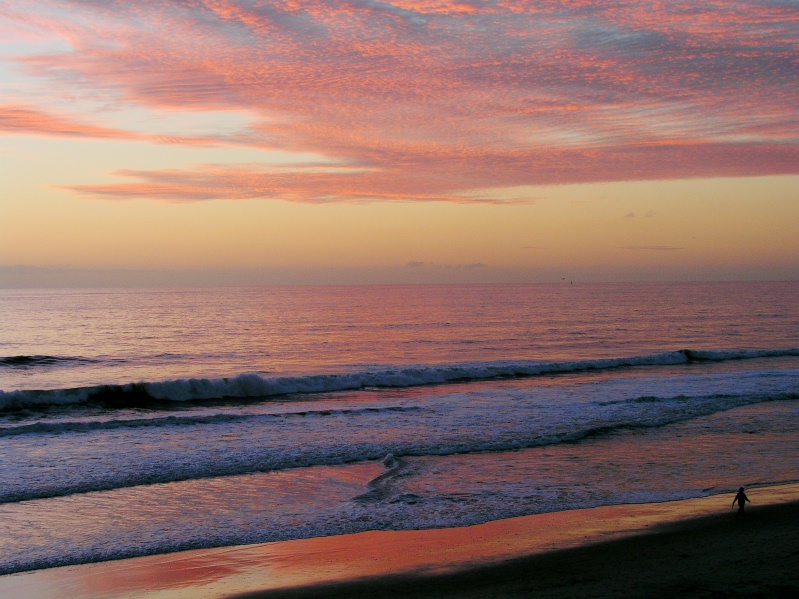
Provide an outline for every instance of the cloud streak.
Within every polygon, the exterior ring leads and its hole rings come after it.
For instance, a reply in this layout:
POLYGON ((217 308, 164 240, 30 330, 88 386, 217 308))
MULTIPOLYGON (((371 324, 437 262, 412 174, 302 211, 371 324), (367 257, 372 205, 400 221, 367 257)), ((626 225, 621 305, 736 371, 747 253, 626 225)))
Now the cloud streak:
MULTIPOLYGON (((250 127, 235 136, 176 136, 174 143, 233 144, 323 156, 332 166, 326 171, 266 169, 253 165, 155 171, 119 170, 129 180, 113 184, 75 186, 74 191, 109 198, 153 198, 179 202, 218 198, 274 198, 306 202, 362 200, 468 201, 468 194, 488 189, 522 185, 799 173, 799 12, 793 4, 774 0, 742 2, 608 2, 395 0, 383 2, 343 1, 332 8, 320 0, 260 2, 225 0, 122 2, 11 2, 0 18, 38 28, 67 43, 70 51, 22 54, 15 59, 30 77, 101 102, 164 111, 244 111, 254 116, 250 127)), ((42 116, 31 103, 0 114, 0 129, 20 133, 96 137, 126 137, 158 142, 158 136, 77 123, 93 120, 42 116)))
POLYGON ((143 136, 127 131, 88 124, 67 116, 57 115, 28 106, 20 105, 0 105, 0 133, 23 135, 38 135, 58 137, 87 138, 141 139, 143 136))
POLYGON ((625 246, 619 249, 634 251, 678 251, 684 248, 673 246, 654 245, 642 246, 625 246))
POLYGON ((480 262, 462 264, 441 264, 433 262, 415 261, 411 261, 406 264, 406 268, 413 269, 432 269, 455 270, 474 270, 487 268, 487 264, 480 262))

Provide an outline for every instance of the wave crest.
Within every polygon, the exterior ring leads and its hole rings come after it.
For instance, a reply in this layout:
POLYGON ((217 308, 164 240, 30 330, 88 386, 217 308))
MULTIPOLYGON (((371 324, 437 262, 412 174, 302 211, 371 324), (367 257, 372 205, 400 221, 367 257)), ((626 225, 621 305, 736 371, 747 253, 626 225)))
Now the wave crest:
POLYGON ((667 366, 699 361, 720 361, 791 356, 799 356, 799 348, 764 350, 685 350, 629 357, 565 361, 514 360, 452 364, 381 367, 348 373, 277 377, 267 377, 251 373, 228 378, 213 379, 197 378, 86 387, 72 389, 0 391, 0 410, 6 411, 55 405, 74 405, 95 402, 114 407, 132 407, 167 401, 180 402, 227 399, 266 398, 290 394, 312 394, 368 388, 398 388, 501 378, 516 378, 644 366, 667 366))

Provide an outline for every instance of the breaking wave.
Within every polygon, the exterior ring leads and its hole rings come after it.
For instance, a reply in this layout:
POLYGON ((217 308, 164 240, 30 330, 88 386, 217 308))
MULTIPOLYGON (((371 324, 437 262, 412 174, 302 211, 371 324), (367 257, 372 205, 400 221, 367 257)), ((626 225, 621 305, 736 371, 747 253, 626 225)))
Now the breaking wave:
MULTIPOLYGON (((720 361, 799 356, 799 348, 764 350, 695 350, 687 349, 664 353, 627 357, 564 361, 544 361, 522 360, 386 367, 378 367, 349 373, 270 377, 254 374, 242 374, 234 377, 213 379, 198 378, 84 387, 69 389, 0 391, 0 410, 6 411, 38 407, 97 403, 117 407, 145 406, 154 402, 179 402, 243 398, 266 398, 290 394, 312 394, 368 388, 397 388, 502 378, 514 378, 646 366, 652 367, 677 365, 700 361, 720 361)), ((19 356, 10 359, 57 359, 49 356, 19 356)))

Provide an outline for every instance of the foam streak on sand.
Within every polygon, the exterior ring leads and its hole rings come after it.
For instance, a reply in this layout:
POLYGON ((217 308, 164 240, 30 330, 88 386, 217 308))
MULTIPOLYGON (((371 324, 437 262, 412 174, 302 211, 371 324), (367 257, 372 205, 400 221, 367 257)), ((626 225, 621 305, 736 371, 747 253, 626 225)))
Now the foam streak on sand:
POLYGON ((547 596, 651 596, 656 592, 698 597, 706 589, 733 592, 732 584, 747 596, 787 596, 799 589, 799 576, 793 567, 799 546, 796 515, 799 510, 799 484, 749 490, 753 503, 746 523, 734 521, 727 495, 656 504, 613 506, 513 518, 470 527, 420 531, 386 531, 196 551, 40 571, 0 577, 0 595, 28 599, 50 596, 88 599, 138 597, 163 599, 248 597, 383 597, 402 589, 405 596, 425 596, 434 591, 436 596, 457 597, 483 596, 490 591, 522 595, 545 591, 547 596), (651 572, 652 566, 671 573, 663 578, 651 572), (624 566, 625 576, 619 578, 616 567, 624 566), (753 572, 756 580, 743 580, 753 572))

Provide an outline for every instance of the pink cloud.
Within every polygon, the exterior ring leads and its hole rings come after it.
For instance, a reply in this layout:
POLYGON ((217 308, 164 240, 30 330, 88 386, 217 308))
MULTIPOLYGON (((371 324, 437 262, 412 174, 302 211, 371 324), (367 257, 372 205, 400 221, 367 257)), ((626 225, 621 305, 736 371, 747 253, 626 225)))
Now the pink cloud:
POLYGON ((110 128, 83 122, 80 116, 68 114, 58 114, 32 106, 16 104, 0 105, 0 134, 15 135, 34 135, 38 136, 95 139, 111 139, 148 141, 156 144, 207 146, 234 145, 251 145, 254 141, 252 134, 226 135, 211 136, 150 134, 127 130, 110 128))
MULTIPOLYGON (((435 185, 424 179, 416 179, 375 169, 366 171, 343 168, 328 168, 310 167, 303 169, 294 165, 292 169, 238 166, 205 165, 193 170, 119 171, 116 175, 136 179, 132 182, 115 184, 71 186, 70 190, 87 195, 121 199, 159 199, 175 202, 189 202, 213 199, 274 199, 310 203, 324 203, 343 200, 368 201, 374 200, 467 202, 471 199, 448 192, 446 185, 435 185)), ((485 203, 499 202, 490 198, 479 200, 485 203)))
POLYGON ((102 138, 124 138, 129 139, 140 138, 138 134, 116 129, 83 123, 69 116, 51 114, 31 107, 19 105, 0 105, 0 133, 15 134, 27 134, 63 137, 102 138))
MULTIPOLYGON (((341 169, 310 174, 306 169, 275 172, 249 166, 160 172, 120 172, 133 180, 115 185, 75 187, 81 193, 120 197, 155 197, 176 201, 221 197, 273 197, 299 201, 328 201, 352 198, 463 201, 472 192, 500 186, 621 180, 799 173, 799 11, 784 2, 614 2, 397 0, 375 3, 344 0, 333 10, 319 0, 287 0, 262 4, 225 0, 84 3, 76 0, 57 10, 43 0, 9 18, 32 19, 67 39, 73 51, 19 57, 27 73, 71 90, 152 109, 191 110, 245 110, 261 119, 245 132, 219 139, 175 135, 175 143, 228 143, 324 155, 341 169)), ((90 136, 92 127, 62 122, 55 121, 19 130, 90 136)), ((111 136, 117 130, 95 127, 97 137, 111 136)), ((24 114, 3 128, 22 127, 24 114)))
POLYGON ((394 168, 373 167, 369 168, 269 168, 244 165, 240 166, 206 165, 191 170, 119 171, 116 175, 133 180, 125 183, 71 186, 67 189, 86 195, 122 199, 160 199, 175 202, 189 202, 216 199, 275 199, 313 203, 354 200, 427 201, 510 203, 522 200, 506 200, 500 197, 475 197, 468 194, 476 189, 537 184, 558 184, 619 181, 626 178, 645 179, 671 179, 685 176, 699 162, 702 175, 715 177, 785 173, 799 163, 799 148, 773 144, 749 147, 745 155, 737 145, 706 144, 702 146, 690 145, 603 148, 596 152, 573 150, 546 152, 542 155, 509 152, 459 156, 430 156, 431 165, 425 169, 405 168, 400 160, 394 168), (535 163, 534 171, 527 167, 535 163))

